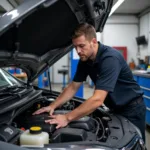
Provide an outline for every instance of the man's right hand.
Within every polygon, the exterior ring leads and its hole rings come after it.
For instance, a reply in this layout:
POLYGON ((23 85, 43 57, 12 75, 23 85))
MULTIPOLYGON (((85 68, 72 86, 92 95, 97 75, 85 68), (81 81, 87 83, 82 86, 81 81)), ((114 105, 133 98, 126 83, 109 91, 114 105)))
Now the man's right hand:
POLYGON ((33 115, 37 115, 45 112, 49 112, 50 115, 52 115, 55 109, 51 106, 46 106, 48 107, 43 107, 40 109, 39 109, 33 113, 33 115))

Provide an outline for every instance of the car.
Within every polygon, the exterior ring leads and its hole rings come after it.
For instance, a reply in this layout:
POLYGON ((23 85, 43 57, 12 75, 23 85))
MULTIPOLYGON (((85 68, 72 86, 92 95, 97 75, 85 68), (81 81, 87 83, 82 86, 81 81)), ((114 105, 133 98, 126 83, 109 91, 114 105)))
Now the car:
MULTIPOLYGON (((33 112, 40 108, 48 105, 56 99, 60 93, 51 89, 41 89, 32 84, 36 78, 50 67, 63 56, 69 52, 73 47, 71 40, 71 35, 76 26, 80 23, 87 22, 93 25, 97 31, 102 32, 112 6, 114 0, 35 0, 27 0, 15 9, 2 15, 0 19, 0 97, 0 149, 3 150, 9 149, 16 150, 39 149, 43 150, 56 149, 85 149, 114 150, 142 150, 146 149, 139 129, 124 117, 110 112, 110 111, 102 107, 97 108, 93 113, 78 120, 70 122, 65 128, 57 129, 55 125, 50 125, 45 123, 44 120, 49 118, 48 112, 38 115, 32 115, 33 112), (46 133, 49 136, 47 144, 35 145, 29 144, 21 144, 21 138, 23 134, 33 126, 39 126, 42 133, 46 133), (6 67, 13 67, 11 66, 20 68, 28 75, 27 83, 16 78, 4 69, 6 67)), ((73 97, 71 100, 62 106, 55 110, 54 114, 65 114, 83 103, 84 99, 77 97, 73 97)))

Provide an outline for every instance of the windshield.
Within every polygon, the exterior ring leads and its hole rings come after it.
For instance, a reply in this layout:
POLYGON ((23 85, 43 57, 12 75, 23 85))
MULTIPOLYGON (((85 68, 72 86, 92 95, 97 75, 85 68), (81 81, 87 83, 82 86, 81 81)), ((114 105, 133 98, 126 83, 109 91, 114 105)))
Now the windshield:
POLYGON ((21 83, 15 79, 15 78, 10 75, 5 71, 2 69, 0 69, 0 88, 8 86, 12 86, 16 85, 21 86, 21 83))

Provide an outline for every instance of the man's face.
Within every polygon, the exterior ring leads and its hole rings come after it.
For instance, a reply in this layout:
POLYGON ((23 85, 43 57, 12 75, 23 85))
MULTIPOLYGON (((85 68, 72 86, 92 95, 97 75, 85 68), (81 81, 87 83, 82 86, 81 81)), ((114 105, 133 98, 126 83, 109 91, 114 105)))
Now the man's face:
POLYGON ((94 46, 93 48, 94 44, 93 40, 90 41, 86 39, 84 35, 81 36, 76 38, 72 40, 74 46, 82 62, 83 61, 87 61, 88 59, 92 59, 92 58, 94 54, 94 46))

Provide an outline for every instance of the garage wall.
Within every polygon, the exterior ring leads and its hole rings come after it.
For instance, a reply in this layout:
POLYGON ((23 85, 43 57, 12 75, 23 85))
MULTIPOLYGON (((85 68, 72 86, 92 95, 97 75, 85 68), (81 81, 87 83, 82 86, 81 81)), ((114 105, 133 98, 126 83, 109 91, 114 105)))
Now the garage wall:
MULTIPOLYGON (((52 75, 51 73, 52 78, 52 82, 55 83, 63 83, 63 78, 62 74, 58 74, 58 70, 61 69, 69 69, 67 68, 62 67, 64 66, 68 66, 69 57, 69 53, 68 55, 66 55, 54 64, 51 69, 52 75)), ((68 82, 68 75, 66 75, 66 82, 68 82)))
POLYGON ((7 11, 9 11, 13 9, 12 5, 9 4, 8 1, 4 0, 0 0, 0 5, 7 11))
POLYGON ((139 36, 138 35, 138 18, 137 18, 134 16, 129 16, 117 15, 115 16, 111 16, 108 20, 106 24, 103 32, 101 35, 101 41, 105 44, 111 46, 126 46, 127 48, 127 63, 129 63, 133 57, 134 60, 137 65, 137 56, 136 56, 138 48, 136 42, 135 37, 139 36))
POLYGON ((140 49, 141 59, 144 59, 146 55, 150 55, 150 12, 146 14, 140 18, 140 35, 145 35, 146 38, 148 42, 148 45, 142 46, 141 44, 140 49))

